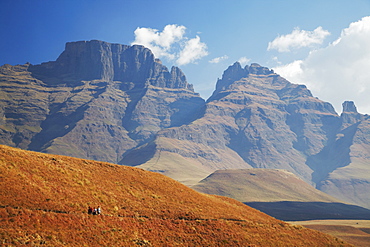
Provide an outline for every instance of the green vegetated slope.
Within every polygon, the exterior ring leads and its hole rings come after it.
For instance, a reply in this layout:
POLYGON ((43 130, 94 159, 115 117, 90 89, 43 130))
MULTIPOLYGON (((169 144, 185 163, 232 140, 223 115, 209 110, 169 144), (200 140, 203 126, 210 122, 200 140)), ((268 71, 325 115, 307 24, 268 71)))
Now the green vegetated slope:
POLYGON ((340 240, 324 234, 298 226, 294 226, 275 219, 232 199, 224 197, 201 194, 163 175, 134 168, 106 163, 55 155, 51 155, 21 150, 0 145, 0 222, 0 238, 3 245, 17 246, 28 244, 32 245, 61 246, 172 246, 176 245, 187 246, 350 246, 340 240), (88 215, 86 211, 89 205, 102 207, 102 215, 88 215))

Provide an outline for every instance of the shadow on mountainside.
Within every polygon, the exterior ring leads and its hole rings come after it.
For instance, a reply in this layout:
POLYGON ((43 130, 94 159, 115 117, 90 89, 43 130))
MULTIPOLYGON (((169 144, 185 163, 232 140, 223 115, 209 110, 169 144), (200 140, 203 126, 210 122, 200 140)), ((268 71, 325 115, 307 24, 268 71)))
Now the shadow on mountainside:
MULTIPOLYGON (((89 107, 87 103, 77 108, 73 113, 67 114, 59 111, 55 113, 48 115, 45 120, 41 123, 41 127, 42 131, 37 134, 33 137, 29 146, 29 150, 36 151, 43 151, 47 144, 54 139, 64 136, 72 130, 80 120, 82 120, 85 112, 89 107)), ((63 104, 64 107, 67 104, 63 104)))
POLYGON ((287 221, 315 220, 322 219, 342 219, 365 220, 370 220, 370 210, 358 206, 340 203, 314 202, 281 201, 277 202, 244 202, 244 204, 259 210, 280 220, 287 221))
POLYGON ((345 167, 351 163, 350 154, 350 148, 353 143, 353 139, 356 132, 358 128, 359 122, 343 130, 337 139, 322 149, 322 151, 315 155, 308 158, 306 164, 315 171, 312 174, 312 181, 316 183, 318 189, 320 189, 320 184, 323 180, 327 179, 328 175, 335 170, 341 167, 345 167))

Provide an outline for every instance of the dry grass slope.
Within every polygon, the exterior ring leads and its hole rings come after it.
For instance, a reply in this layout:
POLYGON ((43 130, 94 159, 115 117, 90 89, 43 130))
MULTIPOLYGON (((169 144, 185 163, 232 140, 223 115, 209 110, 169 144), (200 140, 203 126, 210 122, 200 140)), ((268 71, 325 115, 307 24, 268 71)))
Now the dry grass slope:
POLYGON ((38 245, 55 246, 233 246, 350 246, 340 240, 325 234, 298 226, 294 226, 275 219, 232 199, 201 194, 169 178, 162 175, 133 168, 106 163, 25 151, 0 145, 0 240, 4 246, 38 245), (91 216, 86 213, 88 205, 102 207, 103 215, 91 216))
POLYGON ((366 247, 370 246, 370 220, 315 220, 311 221, 305 221, 291 222, 296 224, 303 225, 308 228, 313 229, 341 238, 358 247, 366 247))
POLYGON ((292 173, 285 170, 273 169, 266 169, 255 168, 251 169, 218 170, 205 179, 201 181, 196 185, 192 187, 198 191, 210 194, 220 195, 230 197, 243 202, 266 202, 289 201, 312 202, 340 202, 340 201, 314 188, 302 180, 292 173))

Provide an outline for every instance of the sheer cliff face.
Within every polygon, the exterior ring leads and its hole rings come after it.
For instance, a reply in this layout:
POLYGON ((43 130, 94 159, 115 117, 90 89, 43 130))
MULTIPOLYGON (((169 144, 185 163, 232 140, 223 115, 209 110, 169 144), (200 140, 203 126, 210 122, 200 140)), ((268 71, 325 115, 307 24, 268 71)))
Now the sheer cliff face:
POLYGON ((96 40, 84 41, 67 43, 65 50, 56 61, 44 63, 34 66, 30 66, 29 70, 33 72, 34 76, 49 79, 45 81, 55 84, 58 82, 64 83, 72 81, 77 81, 85 80, 87 81, 94 80, 132 82, 135 87, 143 87, 147 84, 159 87, 192 89, 192 85, 187 83, 185 76, 179 68, 173 67, 171 72, 157 60, 154 57, 153 53, 147 48, 138 45, 130 46, 118 44, 113 44, 96 40))
POLYGON ((187 83, 185 76, 180 69, 173 67, 170 72, 160 61, 155 59, 150 50, 141 46, 129 46, 98 41, 80 41, 66 44, 66 48, 56 61, 49 62, 38 65, 1 66, 1 90, 0 113, 3 117, 1 128, 1 142, 8 145, 39 151, 62 154, 117 163, 126 151, 153 137, 159 130, 191 121, 194 117, 193 113, 205 103, 193 90, 192 85, 187 83))

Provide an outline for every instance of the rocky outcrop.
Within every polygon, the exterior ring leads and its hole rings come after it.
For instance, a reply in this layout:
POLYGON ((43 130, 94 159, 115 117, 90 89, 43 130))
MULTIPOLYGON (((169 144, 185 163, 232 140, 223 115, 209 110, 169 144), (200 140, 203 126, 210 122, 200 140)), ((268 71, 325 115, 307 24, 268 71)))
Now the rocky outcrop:
POLYGON ((342 104, 343 110, 341 114, 342 126, 342 128, 345 128, 354 124, 364 119, 364 116, 361 114, 357 112, 357 109, 353 101, 346 101, 342 104))

